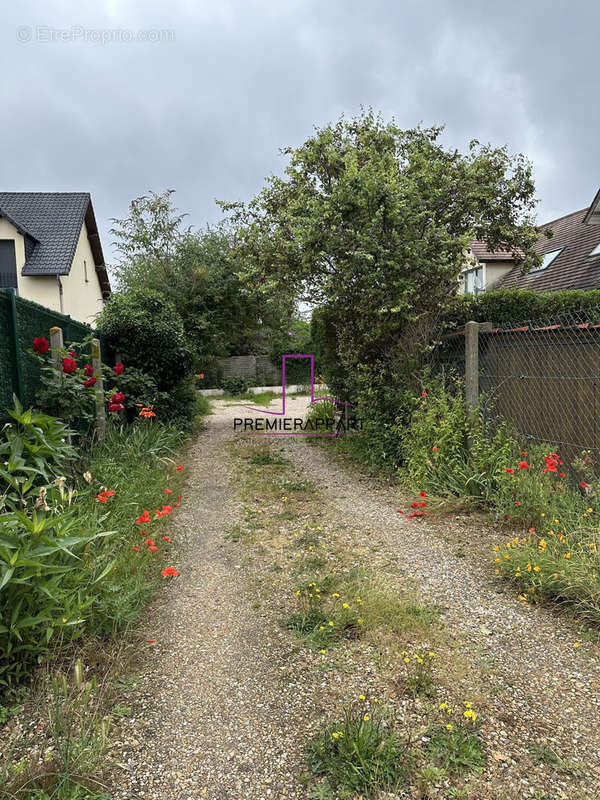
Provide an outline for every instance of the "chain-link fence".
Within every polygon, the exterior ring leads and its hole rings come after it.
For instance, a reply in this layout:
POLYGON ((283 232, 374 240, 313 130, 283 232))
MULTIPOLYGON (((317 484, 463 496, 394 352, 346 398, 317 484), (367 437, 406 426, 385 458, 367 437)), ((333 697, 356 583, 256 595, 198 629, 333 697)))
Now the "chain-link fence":
POLYGON ((490 417, 499 416, 509 421, 526 440, 549 443, 559 448, 562 455, 572 459, 584 450, 600 451, 600 308, 564 313, 552 318, 511 325, 479 325, 475 337, 475 362, 469 355, 464 328, 444 335, 432 359, 436 369, 452 370, 468 382, 474 378, 478 384, 484 410, 490 417), (477 374, 473 376, 468 373, 474 368, 477 374))
POLYGON ((0 422, 6 419, 6 408, 12 407, 14 393, 25 406, 34 404, 36 395, 40 387, 40 377, 38 363, 28 352, 35 337, 43 337, 50 338, 49 331, 51 327, 62 327, 64 342, 78 341, 89 335, 93 331, 90 327, 59 313, 19 297, 9 290, 0 289, 0 422))

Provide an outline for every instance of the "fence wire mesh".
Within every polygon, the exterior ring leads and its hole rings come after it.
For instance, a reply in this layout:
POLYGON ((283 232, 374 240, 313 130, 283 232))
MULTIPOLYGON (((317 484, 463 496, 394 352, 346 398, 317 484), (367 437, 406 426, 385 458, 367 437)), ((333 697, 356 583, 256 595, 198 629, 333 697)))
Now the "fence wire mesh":
POLYGON ((49 329, 54 326, 62 328, 64 342, 80 341, 93 331, 90 327, 52 310, 13 295, 7 290, 0 289, 0 422, 7 419, 6 409, 13 404, 13 394, 17 395, 25 406, 35 404, 36 395, 40 388, 40 374, 37 360, 30 355, 29 350, 35 337, 43 337, 50 338, 49 329))
MULTIPOLYGON (((479 389, 484 413, 491 419, 500 417, 510 422, 525 440, 555 445, 569 459, 576 458, 583 450, 600 452, 600 308, 564 313, 549 319, 539 319, 517 324, 492 325, 491 331, 479 332, 479 389)), ((465 378, 465 336, 462 328, 444 335, 432 358, 433 368, 452 371, 465 378)))

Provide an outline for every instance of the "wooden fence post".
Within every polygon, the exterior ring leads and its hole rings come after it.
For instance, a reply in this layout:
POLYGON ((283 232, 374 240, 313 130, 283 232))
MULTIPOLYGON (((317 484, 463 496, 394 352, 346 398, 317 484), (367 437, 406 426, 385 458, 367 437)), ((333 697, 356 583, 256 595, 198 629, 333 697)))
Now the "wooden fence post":
POLYGON ((465 326, 465 402, 468 416, 472 415, 477 409, 479 402, 479 334, 492 331, 492 324, 488 322, 480 323, 473 321, 468 321, 465 326))
POLYGON ((101 349, 99 339, 93 338, 91 343, 92 357, 92 362, 96 379, 95 390, 96 418, 96 428, 98 441, 104 441, 106 430, 106 422, 104 398, 104 390, 102 370, 101 349))
POLYGON ((55 369, 61 370, 61 366, 62 350, 64 346, 62 328, 55 326, 50 329, 50 338, 52 357, 55 369))
POLYGON ((477 407, 479 399, 479 344, 478 340, 479 336, 479 323, 472 321, 468 321, 465 326, 465 399, 467 415, 470 416, 474 413, 477 407))

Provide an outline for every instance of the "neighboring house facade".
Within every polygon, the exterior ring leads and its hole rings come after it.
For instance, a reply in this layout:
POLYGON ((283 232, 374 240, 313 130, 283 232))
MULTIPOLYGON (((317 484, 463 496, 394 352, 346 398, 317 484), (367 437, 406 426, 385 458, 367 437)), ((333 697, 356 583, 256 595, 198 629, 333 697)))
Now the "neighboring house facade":
POLYGON ((92 324, 111 291, 90 195, 84 192, 0 192, 0 287, 13 289, 19 296, 70 316, 79 321, 92 324))
POLYGON ((461 275, 461 293, 468 292, 475 294, 499 288, 513 288, 543 291, 554 291, 566 289, 600 289, 600 191, 590 206, 540 226, 542 230, 550 229, 554 232, 551 238, 541 235, 534 247, 543 259, 540 267, 522 275, 520 267, 515 264, 511 254, 506 252, 489 252, 484 243, 476 241, 472 243, 469 263, 461 275))

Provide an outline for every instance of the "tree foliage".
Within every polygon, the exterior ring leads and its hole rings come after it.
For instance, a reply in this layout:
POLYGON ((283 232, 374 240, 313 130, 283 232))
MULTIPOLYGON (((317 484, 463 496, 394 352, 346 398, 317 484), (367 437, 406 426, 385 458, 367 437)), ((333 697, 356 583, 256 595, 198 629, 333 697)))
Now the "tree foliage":
POLYGON ((473 141, 465 154, 440 144, 441 127, 405 130, 366 111, 353 120, 344 119, 320 129, 299 148, 283 150, 290 159, 283 177, 271 177, 262 191, 247 205, 226 205, 240 231, 239 250, 245 264, 247 278, 267 292, 291 292, 326 310, 329 328, 335 328, 335 354, 344 383, 334 387, 347 398, 367 400, 379 408, 389 408, 389 400, 407 387, 408 376, 418 367, 456 290, 468 247, 474 238, 485 241, 491 249, 510 250, 525 269, 540 263, 532 247, 538 236, 531 214, 535 205, 530 163, 521 155, 511 156, 505 147, 496 148, 473 141))
POLYGON ((235 251, 235 231, 225 225, 196 232, 184 227, 185 215, 179 214, 173 205, 172 190, 161 194, 152 193, 132 201, 128 218, 113 221, 113 230, 120 259, 115 269, 121 291, 149 289, 159 292, 176 309, 181 318, 199 369, 205 369, 214 357, 249 353, 258 346, 266 331, 279 328, 290 309, 273 300, 268 303, 241 279, 235 251))

